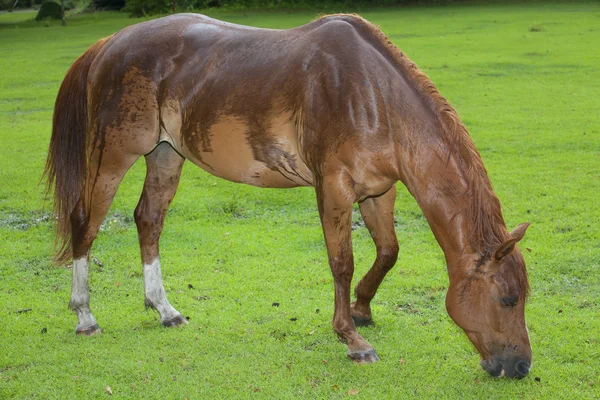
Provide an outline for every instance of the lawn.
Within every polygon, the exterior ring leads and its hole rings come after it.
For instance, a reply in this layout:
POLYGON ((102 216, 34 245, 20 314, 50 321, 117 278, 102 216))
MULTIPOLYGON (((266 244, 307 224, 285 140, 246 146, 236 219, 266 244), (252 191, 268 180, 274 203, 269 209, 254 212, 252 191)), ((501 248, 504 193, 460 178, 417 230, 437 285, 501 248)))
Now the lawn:
MULTIPOLYGON (((525 220, 533 223, 522 243, 532 288, 526 311, 535 364, 529 376, 521 381, 491 378, 478 365, 479 357, 464 334, 448 317, 443 303, 448 282, 443 255, 412 197, 400 186, 396 209, 400 258, 372 303, 376 326, 359 329, 380 355, 380 363, 357 367, 345 357, 346 346, 336 340, 330 325, 333 308, 333 286, 312 189, 268 190, 220 181, 187 162, 161 238, 164 283, 171 302, 190 320, 182 329, 161 328, 156 312, 144 310, 142 273, 133 212, 141 191, 145 169, 141 159, 126 176, 92 251, 91 306, 104 334, 91 337, 75 336, 76 315, 67 308, 72 273, 68 265, 53 266, 53 229, 50 204, 40 182, 50 134, 54 98, 66 69, 93 42, 139 20, 117 13, 96 13, 72 18, 65 29, 57 23, 23 21, 8 14, 0 14, 0 305, 0 398, 103 398, 111 394, 118 398, 380 398, 562 398, 585 399, 600 398, 600 169, 600 3, 532 4, 527 5, 418 7, 360 11, 363 16, 375 23, 432 78, 444 96, 454 105, 478 147, 501 202, 509 230, 525 220)), ((237 23, 274 28, 291 28, 315 19, 316 12, 245 13, 219 11, 211 16, 237 23)), ((374 246, 357 213, 353 238, 357 279, 363 275, 374 260, 374 246)))

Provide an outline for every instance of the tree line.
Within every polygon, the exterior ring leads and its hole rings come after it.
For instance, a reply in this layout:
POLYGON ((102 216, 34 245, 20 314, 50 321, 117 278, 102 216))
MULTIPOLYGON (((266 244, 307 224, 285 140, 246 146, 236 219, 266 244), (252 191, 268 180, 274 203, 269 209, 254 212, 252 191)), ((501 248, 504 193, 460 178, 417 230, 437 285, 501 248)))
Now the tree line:
MULTIPOLYGON (((129 12, 131 16, 137 16, 161 14, 177 11, 187 11, 211 8, 258 9, 330 9, 335 7, 353 9, 366 6, 387 6, 417 4, 435 4, 465 1, 463 0, 90 0, 63 0, 65 9, 70 9, 82 4, 88 3, 91 10, 121 10, 129 12)), ((45 1, 52 1, 60 4, 62 0, 0 0, 0 10, 9 10, 13 8, 37 8, 45 1)))

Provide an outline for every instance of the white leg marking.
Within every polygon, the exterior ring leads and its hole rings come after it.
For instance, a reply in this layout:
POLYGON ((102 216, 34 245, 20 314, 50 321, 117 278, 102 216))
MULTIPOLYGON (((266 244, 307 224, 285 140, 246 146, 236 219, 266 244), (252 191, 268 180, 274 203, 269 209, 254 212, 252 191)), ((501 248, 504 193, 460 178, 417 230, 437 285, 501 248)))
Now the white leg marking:
POLYGON ((163 324, 176 318, 181 318, 181 314, 174 308, 171 305, 167 299, 163 284, 159 258, 155 258, 151 264, 144 264, 143 267, 145 294, 145 302, 147 307, 155 308, 159 313, 163 324))
POLYGON ((86 257, 74 260, 72 270, 72 285, 71 298, 68 306, 77 313, 78 319, 78 323, 76 329, 78 331, 84 330, 92 327, 96 325, 96 321, 90 310, 89 305, 88 272, 88 262, 86 257))

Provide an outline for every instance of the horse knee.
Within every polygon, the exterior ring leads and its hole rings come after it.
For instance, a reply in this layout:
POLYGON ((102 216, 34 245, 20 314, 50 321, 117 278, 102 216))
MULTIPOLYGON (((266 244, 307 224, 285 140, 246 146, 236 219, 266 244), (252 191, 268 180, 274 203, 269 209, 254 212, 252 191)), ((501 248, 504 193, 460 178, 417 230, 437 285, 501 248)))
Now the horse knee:
POLYGON ((392 245, 380 248, 377 253, 377 259, 379 263, 380 268, 386 272, 393 268, 397 260, 398 256, 399 248, 397 244, 396 245, 392 245))
POLYGON ((341 283, 345 282, 349 283, 351 281, 354 271, 354 265, 352 257, 344 256, 346 257, 330 257, 329 262, 334 280, 341 283))

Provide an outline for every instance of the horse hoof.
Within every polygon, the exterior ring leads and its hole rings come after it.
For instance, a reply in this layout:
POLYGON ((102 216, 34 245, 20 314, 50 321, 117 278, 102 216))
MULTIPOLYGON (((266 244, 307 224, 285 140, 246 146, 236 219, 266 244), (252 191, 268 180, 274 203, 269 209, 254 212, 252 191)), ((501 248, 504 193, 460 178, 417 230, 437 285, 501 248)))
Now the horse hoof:
POLYGON ((93 335, 101 333, 101 329, 99 328, 98 324, 95 324, 87 328, 81 328, 76 330, 76 334, 78 335, 93 336, 93 335))
POLYGON ((181 315, 178 315, 166 321, 162 322, 162 325, 166 327, 174 327, 178 326, 185 325, 188 323, 186 319, 181 315))
POLYGON ((369 317, 365 317, 355 316, 353 314, 352 318, 356 327, 365 326, 370 326, 374 325, 373 319, 369 317))
POLYGON ((379 359, 374 349, 366 351, 361 351, 352 353, 348 353, 348 357, 357 365, 368 364, 376 363, 379 359))

